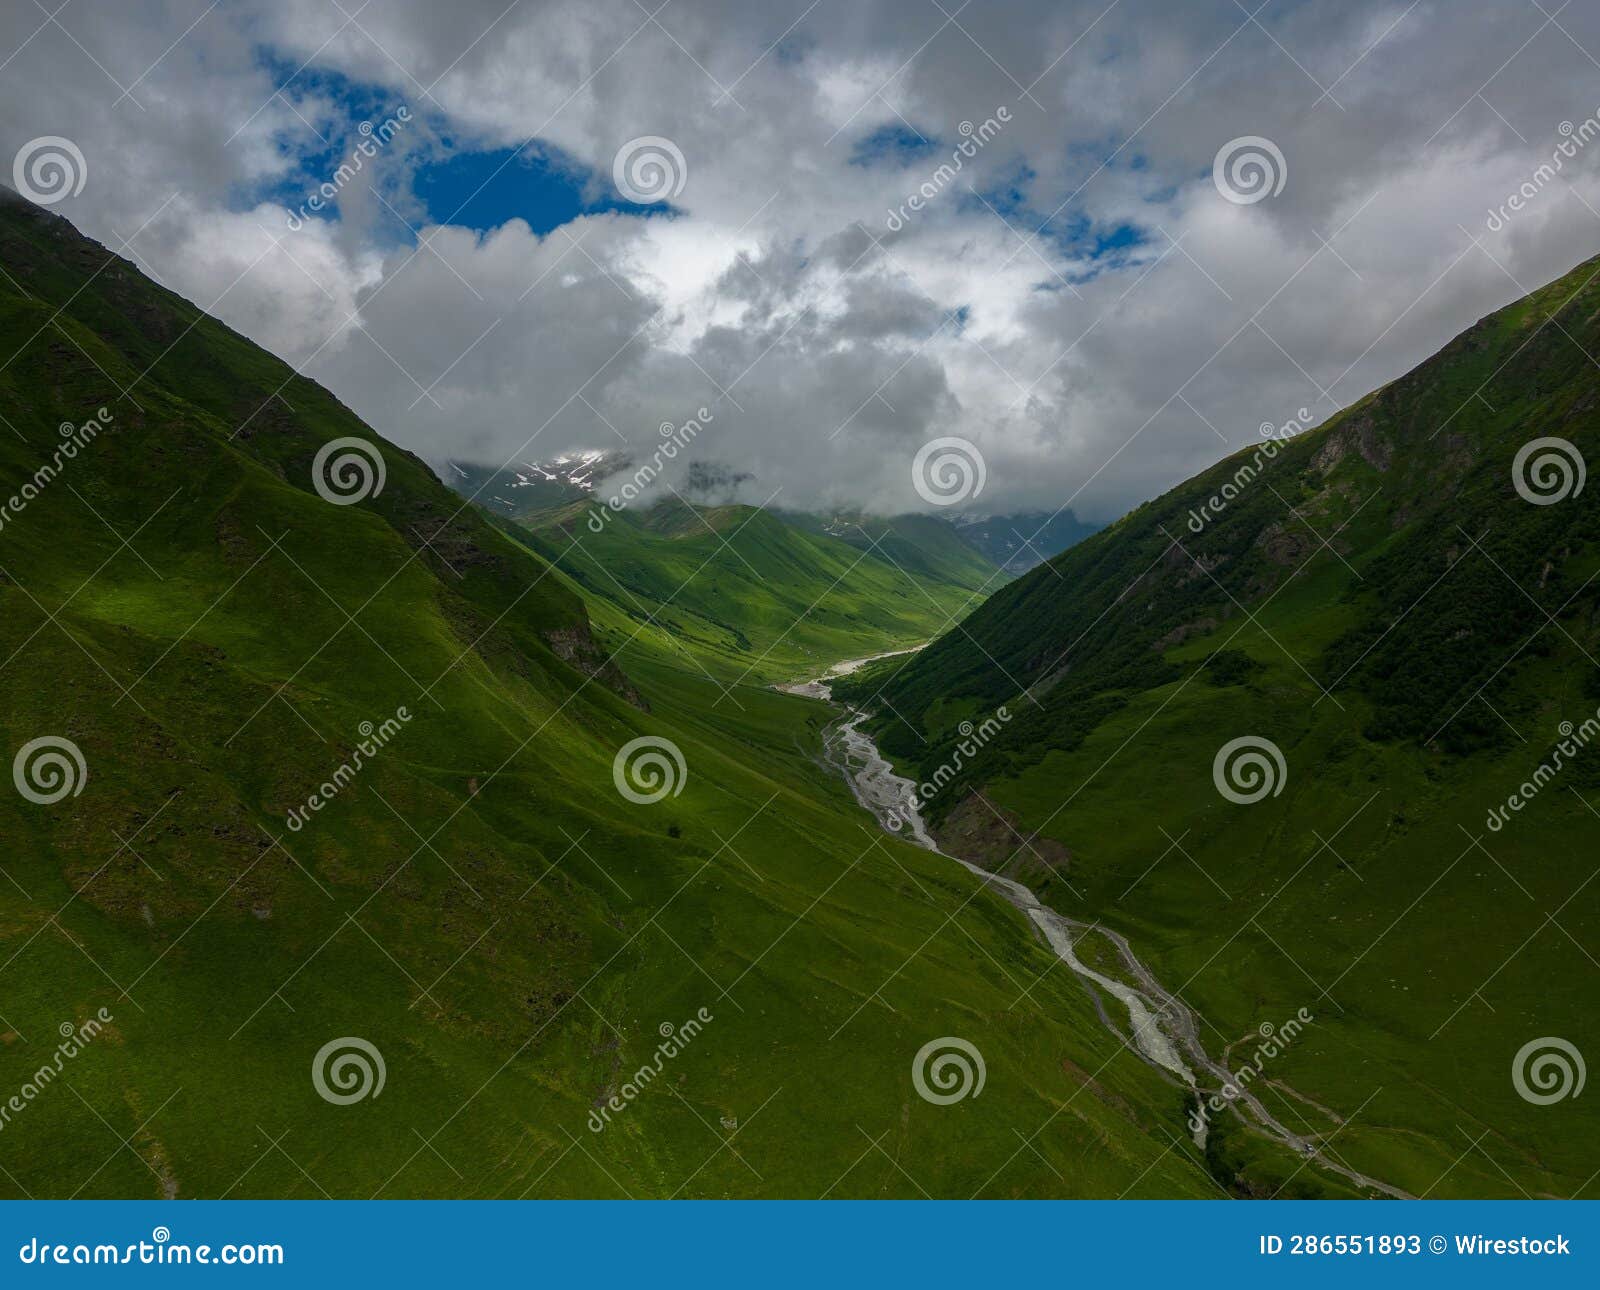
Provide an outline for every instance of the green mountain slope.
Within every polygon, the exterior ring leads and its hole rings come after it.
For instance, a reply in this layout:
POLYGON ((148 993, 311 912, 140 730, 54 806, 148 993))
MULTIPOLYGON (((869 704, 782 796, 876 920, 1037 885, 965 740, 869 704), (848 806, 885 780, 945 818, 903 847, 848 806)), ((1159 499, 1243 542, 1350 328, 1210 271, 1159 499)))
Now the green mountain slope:
POLYGON ((840 536, 824 531, 824 524, 749 506, 704 507, 674 500, 637 512, 609 512, 587 500, 528 514, 508 530, 568 576, 588 600, 608 602, 633 624, 608 640, 626 667, 630 651, 643 645, 676 653, 685 667, 723 682, 761 683, 815 676, 840 659, 919 645, 950 626, 979 602, 987 581, 1001 582, 998 571, 939 522, 910 517, 852 525, 840 536))
MULTIPOLYGON (((0 1195, 38 1197, 1216 1195, 1202 1157, 1172 1132, 1184 1093, 1129 1052, 1012 911, 954 865, 875 830, 820 755, 824 708, 747 683, 728 694, 604 598, 587 608, 565 575, 489 524, 323 390, 49 215, 10 199, 0 212, 0 742, 15 769, 0 799, 0 1195), (982 1095, 943 1107, 917 1096, 911 1063, 924 1044, 962 1036, 987 1063, 982 1095), (618 789, 618 755, 641 736, 668 742, 682 759, 673 794, 640 804, 618 789), (355 438, 384 486, 347 506, 326 501, 312 482, 324 447, 355 438), (317 1058, 340 1047, 384 1080, 317 1058), (637 636, 621 670, 609 646, 626 630, 637 636)), ((817 548, 752 523, 751 562, 817 558, 817 548)), ((863 605, 864 631, 903 630, 863 605)))
MULTIPOLYGON (((1600 1110, 1593 1096, 1537 1105, 1521 1097, 1510 1072, 1522 1046, 1553 1036, 1593 1059, 1600 1054, 1595 946, 1600 943, 1600 748, 1591 745, 1600 685, 1600 494, 1577 485, 1581 459, 1600 459, 1600 261, 1594 261, 1473 326, 1427 363, 1311 432, 1234 456, 1007 587, 922 654, 861 677, 853 697, 877 709, 880 743, 922 779, 956 759, 959 768, 928 808, 947 844, 993 866, 1029 872, 1057 909, 1125 931, 1160 977, 1202 1013, 1219 1050, 1305 1005, 1317 1020, 1269 1070, 1316 1105, 1275 1093, 1276 1110, 1325 1134, 1352 1165, 1419 1195, 1591 1195, 1600 1110), (1216 759, 1235 740, 1271 741, 1259 764, 1275 791, 1230 779, 1216 759), (977 722, 1002 704, 1013 717, 973 756, 956 758, 960 722, 977 722)), ((1217 1148, 1220 1171, 1271 1186, 1277 1173, 1237 1131, 1217 1148)))
POLYGON ((855 514, 818 515, 794 512, 779 512, 780 516, 792 524, 841 539, 852 546, 889 561, 909 574, 986 595, 1007 580, 994 562, 971 544, 953 524, 934 516, 907 514, 887 518, 855 514))

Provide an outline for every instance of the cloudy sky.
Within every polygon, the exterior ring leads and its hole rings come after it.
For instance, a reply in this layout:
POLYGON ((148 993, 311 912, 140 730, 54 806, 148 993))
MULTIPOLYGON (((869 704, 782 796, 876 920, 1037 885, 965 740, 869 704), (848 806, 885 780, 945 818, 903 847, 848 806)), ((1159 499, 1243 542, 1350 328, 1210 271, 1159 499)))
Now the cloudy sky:
POLYGON ((977 446, 986 470, 978 511, 1071 507, 1082 517, 1106 521, 1300 413, 1318 421, 1422 360, 1478 317, 1600 251, 1600 136, 1583 146, 1600 105, 1600 7, 1582 0, 1087 0, 762 0, 259 0, 14 1, 0 15, 0 161, 85 231, 330 387, 381 433, 433 461, 544 458, 582 447, 650 451, 663 423, 714 412, 696 448, 783 505, 931 509, 913 486, 912 461, 930 438, 961 437, 977 446), (49 191, 48 136, 69 140, 84 160, 67 193, 49 191), (1535 179, 1565 140, 1573 155, 1535 179), (1521 210, 1495 213, 1527 183, 1521 210))

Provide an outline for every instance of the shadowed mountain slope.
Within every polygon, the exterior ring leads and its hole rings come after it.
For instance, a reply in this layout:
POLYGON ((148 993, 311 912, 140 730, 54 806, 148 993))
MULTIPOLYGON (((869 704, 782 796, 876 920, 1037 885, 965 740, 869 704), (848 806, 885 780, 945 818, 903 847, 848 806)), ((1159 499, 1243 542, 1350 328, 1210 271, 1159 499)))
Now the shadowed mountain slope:
POLYGON ((14 772, 0 805, 0 1083, 17 1094, 0 1126, 0 1194, 11 1196, 810 1196, 1215 1194, 1199 1153, 1170 1146, 1183 1092, 1125 1049, 1014 912, 950 862, 878 833, 821 755, 827 709, 753 683, 725 686, 684 667, 676 649, 496 528, 322 389, 47 213, 10 199, 0 216, 0 740, 14 772), (916 1094, 912 1059, 931 1038, 961 1034, 981 1048, 988 1072, 982 1098, 940 1107, 916 1094))
MULTIPOLYGON (((1533 1106, 1509 1074, 1523 1045, 1550 1035, 1594 1057, 1600 933, 1600 748, 1588 743, 1600 727, 1600 491, 1583 477, 1600 452, 1600 261, 1592 261, 1474 325, 1429 361, 1310 431, 1238 453, 1008 586, 923 653, 851 679, 850 696, 873 709, 881 745, 920 780, 954 764, 928 810, 947 846, 992 866, 1032 875, 1056 908, 1124 930, 1227 1043, 1307 1005, 1319 1020, 1269 1072, 1339 1115, 1338 1149, 1357 1166, 1415 1192, 1574 1194, 1590 1177, 1600 1123, 1593 1098, 1533 1106), (958 756, 963 730, 1004 705, 1011 718, 973 753, 958 756)), ((1248 1148, 1219 1145, 1228 1172, 1251 1172, 1248 1148)), ((1283 1108, 1319 1122, 1321 1112, 1283 1098, 1283 1108)))

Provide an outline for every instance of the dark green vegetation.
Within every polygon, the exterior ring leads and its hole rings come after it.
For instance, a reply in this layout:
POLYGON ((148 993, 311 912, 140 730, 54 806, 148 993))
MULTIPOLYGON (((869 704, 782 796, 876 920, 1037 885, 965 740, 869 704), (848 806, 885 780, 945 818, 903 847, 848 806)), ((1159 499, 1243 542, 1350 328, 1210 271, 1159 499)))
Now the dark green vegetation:
MULTIPOLYGON (((856 514, 821 517, 804 513, 779 511, 779 515, 791 525, 835 537, 861 551, 868 552, 919 578, 960 588, 982 598, 1010 579, 996 570, 998 566, 969 541, 955 525, 937 517, 909 514, 886 518, 856 514)), ((974 597, 968 609, 978 602, 974 597)))
MULTIPOLYGON (((321 389, 49 215, 10 200, 0 207, 0 497, 19 493, 61 442, 58 426, 109 408, 111 424, 0 528, 0 740, 7 760, 41 734, 72 739, 88 765, 79 794, 45 806, 0 790, 0 1096, 22 1106, 0 1121, 0 1196, 53 1196, 1028 1195, 1213 1195, 1217 1189, 1182 1134, 1183 1093, 1124 1049, 1013 912, 953 865, 875 830, 819 756, 823 706, 746 684, 713 684, 653 628, 615 666, 609 645, 641 624, 599 594, 588 609, 566 576, 486 521, 321 389), (981 1097, 939 1108, 913 1092, 912 1055, 941 1035, 962 1035, 983 1051, 988 1075, 981 1097), (689 768, 681 793, 650 806, 626 802, 612 783, 616 751, 644 733, 673 740, 689 768), (329 440, 366 439, 387 465, 382 493, 341 508, 312 490, 312 459, 329 440), (334 1106, 313 1088, 313 1055, 346 1035, 374 1044, 387 1066, 381 1095, 334 1106), (597 1135, 589 1116, 702 1007, 715 1018, 597 1135), (410 720, 295 833, 284 818, 354 758, 363 722, 380 723, 405 706, 410 720), (107 1031, 55 1070, 58 1029, 107 1009, 107 1031)), ((642 529, 630 540, 694 542, 642 529)), ((914 632, 884 617, 862 630, 914 632)), ((774 561, 795 538, 771 534, 774 561)))
MULTIPOLYGON (((1066 874, 1035 885, 1063 913, 1103 920, 1128 935, 1147 963, 1207 1019, 1214 1053, 1305 1006, 1318 1018, 1270 1068, 1269 1105, 1288 1124, 1324 1134, 1351 1166, 1418 1195, 1593 1195, 1600 1103, 1593 1095, 1532 1106, 1513 1089, 1512 1058, 1527 1041, 1557 1035, 1598 1059, 1600 740, 1578 753, 1497 833, 1485 823, 1600 703, 1600 486, 1541 507, 1513 489, 1514 457, 1534 438, 1557 436, 1600 464, 1600 260, 1475 324, 1426 364, 1273 452, 1243 451, 1010 585, 914 660, 887 663, 847 688, 877 710, 880 746, 922 777, 951 757, 959 726, 1006 704, 1015 717, 930 807, 936 823, 990 865, 1017 868, 1041 850, 1072 856, 1066 874), (1213 757, 1242 735, 1272 740, 1288 763, 1281 793, 1247 806, 1225 800, 1213 782, 1213 757)), ((1271 1193, 1283 1176, 1230 1114, 1212 1145, 1213 1164, 1230 1184, 1271 1193)))
POLYGON ((587 498, 503 522, 507 531, 570 578, 595 611, 603 642, 625 668, 636 650, 669 652, 688 670, 722 681, 782 681, 816 676, 838 660, 922 644, 957 621, 1005 577, 942 522, 908 517, 826 530, 822 521, 742 505, 707 507, 673 499, 642 511, 611 512, 587 498))
POLYGON ((540 463, 522 462, 498 471, 450 462, 443 477, 456 491, 493 515, 504 531, 561 570, 594 609, 603 639, 624 666, 634 651, 667 651, 689 670, 719 680, 786 681, 816 676, 841 659, 919 645, 951 626, 1009 578, 946 521, 926 516, 819 515, 737 504, 705 505, 703 488, 667 496, 655 505, 617 511, 605 499, 632 475, 622 454, 592 452, 540 463))
MULTIPOLYGON (((935 516, 905 514, 887 518, 856 513, 817 514, 767 506, 756 537, 771 546, 774 520, 823 540, 815 546, 788 541, 781 581, 796 594, 814 590, 825 620, 834 610, 830 589, 840 579, 841 551, 832 538, 868 555, 862 575, 854 575, 855 557, 845 557, 840 601, 869 596, 885 582, 884 563, 904 576, 895 589, 910 599, 952 603, 963 613, 1010 577, 998 569, 1020 540, 1010 533, 1011 545, 991 555, 988 540, 1002 521, 960 526, 935 516)), ((589 451, 540 462, 520 461, 499 470, 451 461, 442 470, 444 482, 482 508, 530 530, 570 530, 572 522, 606 510, 604 501, 633 475, 629 458, 620 451, 589 451)), ((720 530, 728 541, 759 508, 710 501, 722 488, 723 471, 692 464, 683 491, 653 485, 668 504, 629 512, 630 531, 682 539, 720 530)), ((624 535, 618 549, 647 566, 677 560, 670 547, 638 552, 624 535)), ((1053 553, 1052 537, 1063 540, 1068 529, 1081 537, 1094 529, 1077 525, 1068 512, 1038 540, 1053 553)), ((716 569, 746 554, 735 540, 733 553, 714 543, 701 543, 716 569)), ((853 644, 872 639, 875 624, 858 618, 853 627, 868 634, 851 638, 853 644)), ((739 600, 731 597, 723 612, 732 618, 746 612, 739 600)), ((597 593, 611 598, 617 590, 602 578, 597 593)), ((923 612, 914 605, 900 612, 917 617, 923 612)), ((1048 516, 1022 517, 1043 523, 1048 516)))

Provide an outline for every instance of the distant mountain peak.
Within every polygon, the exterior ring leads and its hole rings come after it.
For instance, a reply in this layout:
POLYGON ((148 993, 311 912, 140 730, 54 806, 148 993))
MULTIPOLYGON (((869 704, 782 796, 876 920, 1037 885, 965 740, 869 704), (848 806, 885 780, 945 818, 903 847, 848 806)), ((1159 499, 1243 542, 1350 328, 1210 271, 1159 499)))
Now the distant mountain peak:
POLYGON ((498 468, 457 459, 447 459, 441 474, 447 485, 495 513, 513 517, 531 510, 578 500, 592 494, 600 481, 630 466, 630 458, 618 449, 587 449, 565 452, 545 460, 523 459, 498 468))

